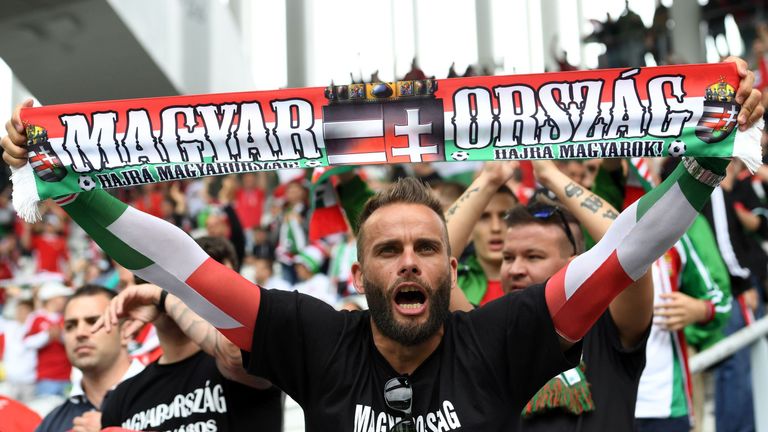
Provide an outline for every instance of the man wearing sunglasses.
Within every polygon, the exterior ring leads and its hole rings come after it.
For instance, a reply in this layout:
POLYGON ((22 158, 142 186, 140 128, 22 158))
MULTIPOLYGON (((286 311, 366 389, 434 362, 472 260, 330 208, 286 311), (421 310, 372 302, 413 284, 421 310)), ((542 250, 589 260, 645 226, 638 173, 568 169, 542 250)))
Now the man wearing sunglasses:
MULTIPOLYGON (((554 375, 521 410, 524 420, 520 425, 521 430, 586 430, 633 430, 635 398, 639 378, 644 362, 644 347, 651 319, 653 289, 649 277, 643 277, 625 289, 608 304, 609 312, 601 313, 595 324, 583 337, 583 354, 580 366, 554 375)), ((583 222, 589 233, 596 239, 602 238, 618 214, 613 208, 590 192, 575 184, 550 161, 538 161, 534 163, 539 180, 552 189, 563 202, 558 204, 543 188, 531 197, 528 204, 515 206, 506 213, 502 264, 499 270, 504 291, 518 295, 537 289, 544 283, 556 281, 556 275, 584 250, 584 241, 579 221, 583 222), (568 185, 571 192, 576 186, 581 193, 564 194, 564 187, 568 185), (579 216, 577 220, 570 208, 579 216)), ((464 247, 466 238, 458 227, 470 223, 485 205, 482 193, 457 201, 459 207, 447 224, 454 253, 464 247)), ((509 164, 493 163, 486 166, 469 190, 482 184, 487 189, 504 182, 509 172, 509 164)), ((607 285, 614 281, 602 281, 607 285)))
MULTIPOLYGON (((366 294, 370 311, 340 313, 318 300, 298 293, 257 289, 240 275, 206 257, 190 238, 176 227, 133 209, 100 190, 82 193, 61 203, 66 211, 112 256, 145 280, 165 286, 240 348, 250 373, 269 379, 303 406, 309 431, 401 430, 405 431, 488 430, 515 430, 519 413, 533 394, 552 376, 576 365, 580 355, 580 340, 618 294, 646 271, 647 267, 679 238, 725 172, 726 160, 689 159, 663 185, 640 200, 617 219, 599 245, 574 259, 545 284, 519 291, 469 313, 448 313, 451 289, 456 286, 457 259, 453 258, 441 206, 424 185, 407 178, 369 200, 361 214, 358 236, 358 262, 352 267, 355 287, 366 294), (145 234, 139 238, 128 234, 139 231, 145 234)), ((17 169, 27 163, 24 132, 17 112, 5 127, 10 135, 2 140, 5 161, 17 169)), ((753 78, 740 60, 741 82, 737 99, 743 106, 740 117, 743 127, 761 117, 760 92, 752 89, 753 78)))

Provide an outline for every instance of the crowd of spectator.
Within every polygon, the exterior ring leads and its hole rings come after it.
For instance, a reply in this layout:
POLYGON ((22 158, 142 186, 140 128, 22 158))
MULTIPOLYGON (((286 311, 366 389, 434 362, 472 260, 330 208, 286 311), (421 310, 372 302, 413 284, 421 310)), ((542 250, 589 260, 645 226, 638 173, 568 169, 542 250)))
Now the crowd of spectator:
MULTIPOLYGON (((311 238, 309 228, 314 204, 310 170, 262 172, 147 185, 115 190, 114 195, 134 208, 172 223, 188 233, 215 259, 230 266, 248 280, 263 287, 309 294, 338 309, 359 310, 367 308, 365 297, 354 291, 351 268, 357 257, 355 209, 351 197, 367 196, 401 178, 414 177, 428 184, 448 214, 473 183, 492 175, 502 179, 463 232, 467 238, 460 244, 459 285, 472 307, 481 307, 508 292, 543 280, 538 276, 511 270, 504 237, 515 209, 525 209, 534 217, 564 229, 575 257, 601 237, 577 209, 613 205, 602 214, 622 210, 645 192, 641 185, 661 183, 680 160, 669 159, 560 161, 551 165, 523 161, 482 165, 474 162, 432 163, 358 168, 333 177, 347 220, 347 230, 319 240, 311 238), (573 205, 568 199, 591 190, 596 194, 573 205), (535 209, 540 205, 557 210, 540 217, 535 209)), ((42 418, 82 399, 82 382, 100 382, 99 369, 77 362, 78 354, 66 343, 91 337, 77 334, 78 318, 91 325, 113 299, 139 298, 150 306, 162 291, 148 287, 104 253, 61 208, 49 201, 41 204, 42 221, 30 225, 16 217, 10 202, 11 185, 3 183, 0 195, 0 335, 2 359, 0 394, 27 405, 42 418), (78 299, 102 296, 104 300, 91 316, 71 316, 78 299)), ((684 382, 670 383, 671 405, 658 411, 652 393, 661 387, 636 376, 638 430, 655 430, 653 420, 674 420, 667 424, 687 430, 702 423, 691 420, 702 412, 700 383, 688 381, 687 355, 708 347, 759 317, 767 299, 768 265, 768 167, 764 164, 754 176, 735 160, 692 232, 655 264, 647 282, 655 291, 653 329, 639 332, 632 352, 646 354, 646 341, 655 341, 653 347, 669 345, 684 382), (707 265, 696 269, 698 280, 710 281, 700 291, 686 274, 686 261, 704 260, 707 265), (673 386, 685 386, 678 395, 673 386)), ((221 342, 210 343, 185 325, 186 312, 170 311, 182 303, 175 301, 163 306, 170 322, 140 317, 122 351, 118 338, 112 341, 123 366, 118 380, 107 386, 97 399, 104 399, 107 389, 125 379, 152 393, 173 385, 178 376, 152 364, 164 356, 168 362, 195 360, 194 370, 237 393, 237 398, 273 405, 280 391, 262 383, 249 382, 221 364, 221 342)), ((717 431, 747 431, 753 423, 748 353, 744 350, 719 365, 715 371, 717 431)), ((120 399, 120 419, 144 414, 134 394, 127 390, 115 393, 120 399)), ((764 45, 768 45, 768 30, 760 26, 754 45, 756 69, 764 69, 764 45)), ((579 406, 566 407, 578 416, 595 409, 595 403, 586 400, 579 406)), ((80 406, 73 415, 84 428, 92 420, 80 406)), ((527 405, 525 415, 534 418, 548 403, 527 405)), ((146 428, 162 422, 133 417, 132 426, 146 428)), ((254 424, 273 411, 249 412, 254 424)), ((415 64, 407 79, 427 77, 415 64)), ((582 366, 575 380, 593 378, 582 366)), ((281 418, 268 426, 279 431, 281 418)), ((9 399, 0 399, 0 413, 9 399)), ((570 382, 567 373, 560 382, 570 382)))

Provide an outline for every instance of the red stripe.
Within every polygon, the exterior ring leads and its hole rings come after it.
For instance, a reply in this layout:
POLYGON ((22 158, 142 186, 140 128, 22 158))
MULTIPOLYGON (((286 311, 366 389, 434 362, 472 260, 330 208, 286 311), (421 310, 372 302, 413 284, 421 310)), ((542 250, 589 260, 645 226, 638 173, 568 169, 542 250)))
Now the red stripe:
MULTIPOLYGON (((561 336, 571 341, 580 340, 607 308, 614 298, 633 282, 621 266, 615 250, 576 291, 560 308, 554 309, 550 305, 550 310, 555 328, 561 336)), ((550 291, 550 284, 547 284, 547 291, 550 291)))
POLYGON ((260 290, 258 286, 245 279, 233 270, 217 262, 211 258, 207 258, 190 276, 185 282, 191 287, 212 303, 244 326, 244 329, 218 329, 240 347, 246 349, 250 349, 250 339, 256 319, 260 302, 260 290))
POLYGON ((59 205, 62 206, 66 205, 72 202, 76 198, 78 194, 72 194, 70 195, 64 196, 56 198, 54 198, 54 202, 59 205))
POLYGON ((239 327, 241 328, 229 329, 219 329, 220 333, 230 341, 238 347, 242 349, 251 352, 253 333, 253 329, 249 327, 239 327))
POLYGON ((566 301, 565 294, 565 275, 569 264, 564 267, 548 280, 545 290, 545 296, 547 305, 551 316, 554 317, 559 310, 563 307, 566 301))

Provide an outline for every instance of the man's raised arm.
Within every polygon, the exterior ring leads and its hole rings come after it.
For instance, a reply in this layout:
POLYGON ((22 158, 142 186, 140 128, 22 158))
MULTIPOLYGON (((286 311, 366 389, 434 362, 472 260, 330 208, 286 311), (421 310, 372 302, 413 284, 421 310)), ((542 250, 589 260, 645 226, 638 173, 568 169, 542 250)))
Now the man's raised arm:
MULTIPOLYGON (((546 300, 555 328, 559 335, 564 349, 582 338, 615 297, 647 271, 648 266, 668 249, 684 234, 725 174, 729 161, 716 158, 684 158, 684 162, 660 185, 645 195, 621 213, 601 241, 592 249, 576 258, 548 281, 546 288, 546 300)), ((747 68, 746 62, 737 58, 730 58, 725 61, 735 62, 741 79, 736 95, 736 102, 742 105, 738 117, 739 129, 743 131, 760 119, 763 113, 760 91, 753 89, 754 76, 747 68)), ((754 144, 759 145, 759 137, 754 144)))
MULTIPOLYGON (((218 263, 207 255, 186 233, 169 223, 139 211, 123 203, 101 189, 60 198, 56 200, 72 218, 79 225, 89 234, 110 257, 143 279, 163 287, 180 299, 241 349, 250 350, 252 335, 260 300, 260 289, 232 270, 218 263)), ((32 106, 28 103, 18 107, 6 125, 8 135, 2 139, 3 158, 12 168, 19 168, 27 163, 26 135, 19 115, 21 106, 32 106)))

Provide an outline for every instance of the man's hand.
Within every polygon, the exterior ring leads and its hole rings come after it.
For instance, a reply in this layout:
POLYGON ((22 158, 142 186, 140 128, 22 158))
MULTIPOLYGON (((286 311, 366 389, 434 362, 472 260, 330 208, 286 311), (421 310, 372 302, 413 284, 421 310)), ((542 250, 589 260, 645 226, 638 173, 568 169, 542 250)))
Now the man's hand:
POLYGON ((654 322, 666 330, 671 331, 677 331, 682 329, 689 324, 705 321, 708 316, 708 307, 706 302, 689 296, 680 292, 674 292, 672 293, 663 293, 659 296, 665 302, 654 306, 654 322))
POLYGON ((512 178, 514 171, 520 164, 516 161, 493 161, 484 163, 480 176, 484 177, 490 186, 497 188, 504 184, 512 178))
POLYGON ((87 411, 82 415, 74 418, 72 432, 97 432, 101 431, 101 412, 93 410, 94 411, 87 411))
POLYGON ((725 59, 724 62, 732 62, 736 64, 739 75, 741 79, 739 85, 735 98, 736 102, 742 105, 738 118, 739 128, 742 132, 746 130, 761 118, 764 112, 764 107, 760 104, 761 98, 761 94, 759 90, 753 88, 755 79, 753 74, 749 69, 746 61, 740 58, 731 56, 725 59))
POLYGON ((127 318, 122 331, 124 335, 132 335, 137 332, 146 324, 155 320, 159 314, 157 307, 162 289, 156 285, 148 284, 132 285, 125 289, 112 300, 109 306, 102 316, 91 328, 91 332, 94 333, 103 328, 109 333, 113 327, 117 326, 121 318, 127 318))
POLYGON ((9 165, 16 168, 20 168, 27 163, 26 134, 25 128, 21 121, 20 112, 22 108, 31 107, 33 102, 30 98, 15 108, 12 117, 5 125, 6 129, 8 135, 2 138, 0 142, 4 151, 3 156, 4 161, 9 165))
POLYGON ((550 160, 532 160, 531 162, 534 169, 534 173, 537 180, 545 187, 549 188, 549 181, 552 174, 560 172, 558 168, 554 161, 550 160))
POLYGON ((759 296, 757 288, 751 288, 748 290, 744 291, 741 295, 744 301, 744 305, 752 311, 755 312, 759 305, 759 296))

